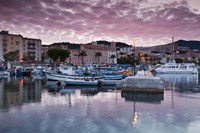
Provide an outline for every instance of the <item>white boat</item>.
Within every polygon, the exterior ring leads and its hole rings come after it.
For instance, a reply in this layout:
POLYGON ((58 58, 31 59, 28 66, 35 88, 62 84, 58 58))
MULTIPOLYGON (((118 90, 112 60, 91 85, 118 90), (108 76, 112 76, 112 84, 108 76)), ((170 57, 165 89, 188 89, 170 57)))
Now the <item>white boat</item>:
POLYGON ((160 66, 160 67, 155 69, 156 73, 169 74, 197 74, 198 72, 197 66, 193 63, 176 63, 175 61, 171 61, 173 62, 170 62, 160 66))
POLYGON ((43 71, 44 69, 44 67, 40 66, 38 66, 32 70, 31 73, 31 77, 33 77, 35 79, 41 79, 45 78, 45 72, 43 71))
POLYGON ((0 71, 0 78, 5 78, 10 77, 10 73, 7 71, 0 71))
POLYGON ((89 79, 98 80, 96 79, 100 79, 103 77, 97 76, 94 77, 90 76, 84 76, 72 75, 58 74, 54 73, 50 73, 46 72, 46 76, 47 80, 56 81, 64 81, 66 79, 77 79, 75 80, 80 79, 87 79, 85 78, 89 79))
POLYGON ((96 80, 90 79, 68 79, 64 81, 67 87, 68 86, 72 86, 70 85, 75 86, 96 86, 100 87, 105 86, 116 86, 116 84, 118 80, 108 80, 100 79, 96 80))
POLYGON ((117 81, 119 80, 106 80, 101 77, 97 76, 97 77, 79 76, 73 76, 58 74, 46 73, 47 80, 55 81, 59 81, 55 83, 61 82, 65 82, 65 85, 74 85, 78 86, 77 85, 81 86, 85 85, 83 86, 115 86, 117 81))
POLYGON ((74 67, 72 66, 61 66, 58 68, 61 74, 72 75, 79 75, 79 72, 81 72, 74 67))
POLYGON ((0 67, 0 78, 5 78, 10 77, 10 72, 9 72, 5 69, 2 67, 0 67))

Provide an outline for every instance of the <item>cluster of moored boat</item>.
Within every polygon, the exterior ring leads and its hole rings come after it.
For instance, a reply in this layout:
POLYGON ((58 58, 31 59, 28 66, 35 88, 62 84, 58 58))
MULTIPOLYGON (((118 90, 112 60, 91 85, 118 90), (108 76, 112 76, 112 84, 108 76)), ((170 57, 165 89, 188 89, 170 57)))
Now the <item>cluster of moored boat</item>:
MULTIPOLYGON (((121 83, 123 83, 118 81, 124 79, 127 81, 125 84, 127 83, 126 87, 129 86, 129 87, 133 86, 133 82, 135 82, 138 82, 134 84, 140 86, 142 85, 140 84, 144 84, 144 80, 140 78, 137 81, 136 78, 137 76, 142 77, 148 77, 150 76, 145 76, 145 75, 144 71, 138 71, 136 77, 134 75, 134 80, 134 81, 132 79, 133 77, 130 75, 133 75, 132 67, 122 67, 120 68, 115 66, 115 67, 104 67, 82 66, 77 67, 71 66, 66 66, 65 65, 54 68, 40 66, 34 67, 27 67, 24 69, 23 67, 19 66, 14 69, 10 70, 6 70, 0 69, 0 78, 12 76, 30 76, 35 79, 47 79, 47 81, 54 81, 54 85, 60 86, 63 85, 67 86, 71 85, 84 86, 116 86, 116 84, 121 83), (125 77, 129 76, 128 78, 125 77), (130 79, 130 84, 129 82, 130 79)), ((198 73, 197 67, 193 64, 189 63, 184 63, 178 64, 174 62, 171 62, 160 66, 159 68, 155 69, 156 73, 181 73, 194 74, 198 73)), ((149 85, 151 80, 154 81, 155 79, 151 75, 147 82, 145 88, 149 85)), ((155 82, 158 83, 160 82, 155 82)))
POLYGON ((23 67, 19 66, 14 69, 1 71, 0 75, 1 77, 18 76, 30 76, 35 79, 47 79, 47 81, 55 81, 55 83, 59 86, 63 84, 66 85, 77 85, 98 86, 114 86, 118 80, 124 79, 126 76, 130 76, 132 74, 132 70, 131 68, 125 69, 120 69, 120 70, 115 67, 101 67, 95 68, 91 66, 82 66, 78 67, 70 66, 64 66, 64 65, 54 69, 52 68, 39 66, 35 67, 27 67, 24 69, 23 67))

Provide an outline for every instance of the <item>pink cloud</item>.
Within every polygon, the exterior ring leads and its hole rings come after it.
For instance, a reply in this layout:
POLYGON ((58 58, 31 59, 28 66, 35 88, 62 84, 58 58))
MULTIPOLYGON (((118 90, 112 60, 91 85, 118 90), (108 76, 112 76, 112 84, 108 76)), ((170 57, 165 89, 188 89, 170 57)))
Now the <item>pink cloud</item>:
POLYGON ((163 43, 167 43, 167 38, 171 38, 172 35, 182 39, 194 39, 199 40, 200 38, 199 34, 200 20, 200 14, 195 13, 200 9, 191 10, 186 0, 179 1, 173 0, 167 3, 156 4, 151 0, 145 0, 129 1, 120 0, 112 2, 111 0, 102 0, 82 2, 71 0, 66 1, 62 0, 35 0, 31 1, 23 0, 18 1, 14 0, 2 0, 0 3, 0 7, 1 11, 0 16, 1 21, 0 24, 2 30, 6 29, 13 33, 17 32, 25 36, 30 32, 27 31, 34 31, 35 34, 31 34, 31 37, 40 37, 44 43, 48 43, 68 41, 79 43, 85 43, 104 38, 115 41, 119 41, 123 40, 129 42, 138 38, 140 38, 140 43, 147 45, 146 40, 156 40, 153 42, 147 42, 153 44, 156 42, 163 43), (60 37, 53 36, 55 32, 60 37), (33 28, 35 27, 41 27, 39 28, 33 28), (162 41, 166 39, 166 42, 162 41))

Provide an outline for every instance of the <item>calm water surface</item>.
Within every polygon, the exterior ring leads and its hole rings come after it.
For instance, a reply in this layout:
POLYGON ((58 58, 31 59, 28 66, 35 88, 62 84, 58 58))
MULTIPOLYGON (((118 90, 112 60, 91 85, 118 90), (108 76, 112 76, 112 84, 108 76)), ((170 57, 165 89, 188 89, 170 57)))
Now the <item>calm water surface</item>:
POLYGON ((164 92, 159 94, 150 94, 130 92, 113 88, 103 88, 101 89, 84 87, 68 87, 60 91, 54 86, 53 87, 51 82, 47 82, 43 80, 25 79, 0 79, 0 133, 60 133, 64 132, 73 133, 151 133, 199 133, 200 129, 200 88, 197 75, 156 75, 163 80, 165 88, 164 92))

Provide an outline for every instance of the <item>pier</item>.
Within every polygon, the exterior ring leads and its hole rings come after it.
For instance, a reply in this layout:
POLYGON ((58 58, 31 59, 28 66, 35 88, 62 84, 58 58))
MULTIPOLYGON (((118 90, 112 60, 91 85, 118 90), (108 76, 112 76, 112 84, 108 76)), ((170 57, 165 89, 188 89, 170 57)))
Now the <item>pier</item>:
POLYGON ((132 90, 142 92, 152 92, 150 93, 162 92, 164 88, 163 89, 163 84, 162 80, 158 77, 154 77, 152 73, 148 71, 140 71, 142 72, 138 72, 136 76, 130 76, 126 78, 119 83, 117 83, 117 87, 122 88, 124 90, 132 90))

